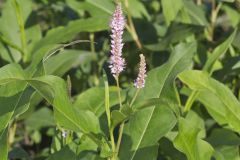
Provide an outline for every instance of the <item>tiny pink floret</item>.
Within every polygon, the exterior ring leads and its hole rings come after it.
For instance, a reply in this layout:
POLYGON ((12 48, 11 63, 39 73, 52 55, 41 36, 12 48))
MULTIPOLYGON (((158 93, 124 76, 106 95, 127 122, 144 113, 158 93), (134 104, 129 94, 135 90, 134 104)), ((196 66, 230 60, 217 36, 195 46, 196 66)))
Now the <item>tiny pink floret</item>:
POLYGON ((117 5, 114 13, 110 23, 111 31, 111 51, 110 64, 109 66, 114 77, 116 77, 124 70, 125 66, 125 60, 122 56, 122 50, 123 46, 122 37, 125 25, 125 19, 122 10, 121 4, 119 2, 118 5, 117 5))

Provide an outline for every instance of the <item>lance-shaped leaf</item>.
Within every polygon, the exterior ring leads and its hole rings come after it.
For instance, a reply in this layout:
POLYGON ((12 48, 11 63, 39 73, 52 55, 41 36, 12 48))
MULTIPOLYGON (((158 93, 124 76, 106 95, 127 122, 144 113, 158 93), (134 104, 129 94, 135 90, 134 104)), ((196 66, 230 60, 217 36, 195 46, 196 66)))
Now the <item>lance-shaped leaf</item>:
MULTIPOLYGON (((215 95, 224 105, 225 107, 225 111, 224 116, 225 114, 225 119, 221 120, 223 121, 227 121, 229 126, 233 129, 238 132, 240 131, 240 103, 228 87, 223 84, 212 78, 205 72, 194 70, 188 70, 190 71, 185 71, 180 74, 179 75, 180 80, 184 83, 188 85, 189 87, 195 91, 201 92, 204 91, 210 92, 210 93, 215 95)), ((217 117, 215 120, 218 121, 217 117)), ((220 125, 221 121, 219 121, 220 125)))
POLYGON ((37 92, 41 94, 51 105, 53 105, 55 112, 55 116, 57 123, 67 129, 70 129, 77 132, 81 131, 85 133, 99 133, 100 131, 98 119, 93 112, 90 111, 80 110, 76 112, 69 99, 67 91, 67 86, 64 80, 58 77, 54 76, 44 76, 42 77, 35 78, 28 80, 27 80, 30 85, 37 90, 37 92))
MULTIPOLYGON (((120 150, 120 160, 137 160, 156 159, 157 156, 158 140, 174 127, 176 123, 176 118, 170 106, 163 104, 159 103, 138 112, 131 118, 124 129, 124 133, 122 142, 120 150)), ((153 98, 161 98, 171 102, 170 104, 179 104, 178 98, 175 91, 174 82, 176 75, 184 70, 190 66, 192 59, 193 54, 196 50, 196 43, 189 43, 187 44, 179 44, 173 51, 170 58, 167 63, 162 66, 157 68, 150 71, 147 77, 146 82, 145 88, 141 90, 135 104, 137 104, 145 99, 146 100, 153 98)))
POLYGON ((200 125, 198 124, 204 124, 202 119, 195 113, 191 112, 189 112, 186 118, 180 118, 179 121, 179 129, 178 134, 174 141, 174 144, 177 149, 182 152, 186 155, 188 160, 210 160, 214 150, 210 144, 203 140, 201 139, 204 138, 201 133, 204 128, 200 125))

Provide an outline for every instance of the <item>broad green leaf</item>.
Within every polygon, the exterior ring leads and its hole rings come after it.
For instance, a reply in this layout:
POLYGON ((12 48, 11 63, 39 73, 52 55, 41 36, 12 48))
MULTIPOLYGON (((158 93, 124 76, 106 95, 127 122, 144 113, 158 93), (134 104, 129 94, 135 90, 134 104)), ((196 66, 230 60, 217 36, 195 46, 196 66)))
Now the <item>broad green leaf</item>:
POLYGON ((209 92, 219 98, 221 101, 225 106, 226 113, 225 114, 225 119, 228 123, 229 126, 234 130, 238 132, 240 131, 240 103, 228 87, 227 87, 223 84, 217 81, 212 78, 206 73, 201 71, 193 70, 188 70, 190 71, 185 71, 179 74, 179 76, 180 80, 193 90, 198 92, 205 91, 209 92))
POLYGON ((1 131, 5 130, 8 124, 12 118, 22 113, 27 109, 29 105, 29 101, 33 92, 33 90, 29 88, 26 88, 27 84, 23 81, 26 77, 25 73, 24 72, 19 65, 15 64, 10 64, 0 68, 0 75, 1 73, 0 82, 0 131, 1 131))
MULTIPOLYGON (((158 140, 162 137, 174 127, 176 123, 176 118, 170 106, 160 103, 150 107, 142 110, 136 113, 129 121, 125 126, 122 144, 120 150, 120 159, 123 160, 127 159, 130 160, 137 160, 156 159, 157 156, 158 140)), ((190 43, 188 44, 180 44, 175 47, 168 62, 162 66, 157 68, 150 71, 147 76, 145 88, 141 90, 135 104, 141 101, 153 98, 161 98, 171 102, 170 104, 179 104, 179 101, 175 91, 174 82, 176 75, 184 70, 190 66, 192 59, 193 54, 196 50, 196 43, 190 43)))
POLYGON ((161 3, 162 1, 163 12, 167 25, 169 25, 171 21, 173 21, 176 17, 178 13, 183 6, 183 4, 182 0, 162 0, 161 3))
MULTIPOLYGON (((225 106, 219 98, 213 94, 207 91, 200 91, 196 97, 196 101, 197 100, 203 104, 207 110, 210 115, 218 122, 218 124, 222 125, 227 124, 227 120, 225 119, 226 115, 225 115, 226 113, 225 106)), ((181 93, 188 96, 192 93, 190 89, 186 88, 183 88, 181 91, 181 93)))
MULTIPOLYGON (((105 106, 104 108, 105 103, 104 100, 105 92, 104 87, 93 87, 95 88, 91 88, 77 96, 76 99, 75 103, 74 101, 74 106, 76 109, 77 110, 89 110, 96 114, 99 118, 105 111, 105 106)), ((118 87, 111 87, 109 88, 110 96, 110 107, 111 107, 119 103, 118 101, 117 88, 118 87)), ((126 97, 126 93, 122 93, 122 101, 124 101, 126 97)))
POLYGON ((98 133, 100 132, 98 119, 93 112, 89 111, 79 110, 76 112, 69 99, 67 91, 67 87, 65 81, 58 77, 52 76, 45 76, 36 78, 27 81, 34 88, 54 107, 55 115, 56 120, 59 125, 62 126, 67 129, 70 129, 77 132, 81 131, 85 133, 98 133))
POLYGON ((194 114, 191 112, 189 112, 186 118, 180 118, 178 123, 179 129, 178 134, 174 141, 174 145, 178 150, 182 152, 186 155, 188 160, 210 160, 214 150, 213 150, 212 146, 202 139, 203 138, 200 133, 204 129, 201 127, 199 127, 199 123, 203 123, 203 121, 196 113, 194 114))

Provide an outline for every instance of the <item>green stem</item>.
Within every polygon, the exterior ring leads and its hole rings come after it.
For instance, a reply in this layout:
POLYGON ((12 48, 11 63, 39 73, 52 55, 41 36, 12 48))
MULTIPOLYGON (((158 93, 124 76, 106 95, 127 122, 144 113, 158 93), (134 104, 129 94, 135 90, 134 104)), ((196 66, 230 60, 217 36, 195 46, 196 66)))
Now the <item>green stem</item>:
POLYGON ((27 46, 26 35, 24 26, 24 22, 21 9, 18 2, 17 1, 17 0, 14 1, 15 6, 16 16, 17 16, 17 20, 19 27, 20 31, 21 45, 24 55, 23 53, 23 62, 27 62, 28 61, 27 46))
POLYGON ((113 132, 113 128, 111 126, 111 120, 110 107, 109 92, 109 88, 108 81, 106 80, 104 81, 105 87, 105 108, 107 116, 108 125, 110 137, 111 144, 113 153, 112 160, 115 160, 116 153, 115 150, 116 150, 115 148, 115 144, 113 132))
POLYGON ((184 112, 186 112, 190 110, 192 105, 197 97, 199 93, 198 91, 193 91, 188 98, 186 104, 185 105, 184 112))
MULTIPOLYGON (((122 138, 123 131, 124 127, 124 122, 120 124, 119 132, 118 139, 116 147, 116 156, 118 156, 119 151, 122 138)), ((118 90, 118 95, 120 107, 120 111, 122 108, 122 103, 120 90, 119 81, 119 76, 117 76, 115 77, 116 81, 118 90)))
POLYGON ((136 91, 134 96, 130 104, 130 106, 131 108, 136 99, 140 91, 140 89, 136 89, 138 90, 136 91))
POLYGON ((134 23, 133 22, 131 14, 129 9, 129 5, 128 0, 125 0, 125 4, 124 2, 126 8, 128 21, 129 23, 129 25, 126 25, 126 27, 129 32, 133 38, 133 40, 134 40, 136 44, 139 49, 142 49, 142 45, 137 34, 134 23))
POLYGON ((0 41, 1 41, 14 49, 18 51, 22 54, 24 54, 23 50, 19 47, 6 38, 4 36, 0 35, 0 41))

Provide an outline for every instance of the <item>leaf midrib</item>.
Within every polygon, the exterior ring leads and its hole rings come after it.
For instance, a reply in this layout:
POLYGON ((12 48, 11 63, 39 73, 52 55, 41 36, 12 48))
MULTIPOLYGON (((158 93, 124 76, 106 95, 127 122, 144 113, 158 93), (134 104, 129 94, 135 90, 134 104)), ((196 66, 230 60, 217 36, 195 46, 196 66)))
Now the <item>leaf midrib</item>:
MULTIPOLYGON (((146 132, 146 130, 148 127, 150 121, 152 117, 152 115, 156 107, 157 106, 153 106, 153 109, 150 117, 149 118, 149 119, 145 128, 138 144, 135 149, 131 158, 131 160, 133 160, 134 157, 142 141, 141 141, 143 138, 146 132)), ((174 62, 173 66, 172 64, 170 69, 169 67, 169 73, 168 71, 164 79, 163 84, 161 87, 158 95, 160 95, 157 97, 161 97, 160 96, 162 92, 162 88, 163 90, 164 84, 165 84, 167 79, 171 73, 172 69, 175 67, 178 62, 182 60, 183 57, 185 57, 185 54, 183 54, 182 57, 177 60, 175 64, 174 62)), ((186 51, 186 54, 191 48, 189 47, 186 51)))

